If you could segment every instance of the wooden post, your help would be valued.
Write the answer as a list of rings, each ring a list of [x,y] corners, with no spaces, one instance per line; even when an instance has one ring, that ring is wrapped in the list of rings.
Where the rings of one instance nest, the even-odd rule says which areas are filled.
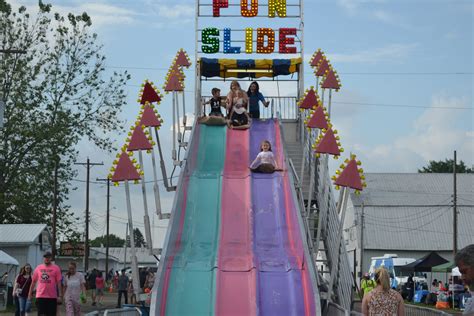
[[[123,182],[125,183],[126,199],[128,218],[128,224],[130,235],[131,262],[132,274],[132,280],[134,292],[137,296],[140,292],[140,287],[138,269],[138,265],[136,253],[135,244],[134,232],[132,215],[130,195],[129,184],[127,179]]]

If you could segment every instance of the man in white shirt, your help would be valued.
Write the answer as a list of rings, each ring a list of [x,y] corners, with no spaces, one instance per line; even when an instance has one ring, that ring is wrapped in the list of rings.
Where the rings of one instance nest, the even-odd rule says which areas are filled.
[[[465,305],[465,309],[462,315],[474,315],[474,244],[471,244],[462,249],[457,253],[455,258],[455,262],[461,272],[463,281],[469,288],[471,294],[471,298],[466,301]]]

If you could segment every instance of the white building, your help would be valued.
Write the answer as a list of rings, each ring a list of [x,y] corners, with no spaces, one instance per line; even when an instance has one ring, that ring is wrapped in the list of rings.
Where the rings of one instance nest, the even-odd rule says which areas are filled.
[[[382,256],[387,253],[396,254],[400,257],[405,257],[418,259],[431,251],[435,251],[447,260],[453,260],[453,175],[445,173],[441,174],[429,173],[366,173],[367,187],[359,195],[351,194],[344,223],[344,235],[349,261],[359,276],[362,268],[362,272],[367,272],[369,268],[371,257]],[[457,240],[458,250],[474,242],[474,174],[457,174],[457,217],[458,227]]]
[[[51,235],[46,224],[0,224],[0,249],[4,251],[16,259],[19,263],[20,267],[27,263],[34,267],[43,262],[43,253],[48,250],[51,251]]]

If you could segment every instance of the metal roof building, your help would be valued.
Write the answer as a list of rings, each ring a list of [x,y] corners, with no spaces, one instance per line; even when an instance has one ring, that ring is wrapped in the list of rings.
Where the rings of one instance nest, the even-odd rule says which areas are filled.
[[[396,254],[400,257],[419,258],[431,251],[435,251],[448,260],[453,260],[453,174],[417,173],[366,173],[367,188],[358,195],[352,194],[348,204],[347,213],[344,224],[344,230],[347,250],[351,261],[358,273],[362,263],[362,271],[367,271],[370,264],[370,258],[388,253]],[[458,223],[457,244],[459,249],[474,242],[474,174],[457,174],[457,203]]]
[[[46,224],[0,224],[0,249],[4,250],[19,261],[20,267],[26,263],[30,263],[33,267],[42,262],[43,253],[48,250],[51,250],[51,243],[50,245],[51,235]]]

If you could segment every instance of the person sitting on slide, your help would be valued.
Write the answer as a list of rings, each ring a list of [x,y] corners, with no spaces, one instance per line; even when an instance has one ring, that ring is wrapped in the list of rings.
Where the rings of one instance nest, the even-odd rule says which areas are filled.
[[[279,169],[273,153],[271,148],[271,144],[268,140],[264,140],[261,144],[261,152],[257,156],[250,166],[250,170],[254,172],[263,173],[272,173],[275,171],[284,171],[280,167]]]
[[[249,117],[247,111],[248,97],[245,91],[241,89],[240,84],[236,81],[232,81],[231,86],[231,90],[227,96],[227,109],[229,113],[229,128],[246,129],[250,127],[249,122]]]
[[[220,95],[220,89],[216,88],[213,88],[211,92],[213,97],[203,104],[205,106],[206,104],[210,104],[211,110],[208,117],[204,116],[200,118],[200,122],[203,123],[211,123],[211,122],[223,124],[224,126],[225,122],[224,115],[222,114],[221,107],[223,107],[222,102],[222,98]]]

